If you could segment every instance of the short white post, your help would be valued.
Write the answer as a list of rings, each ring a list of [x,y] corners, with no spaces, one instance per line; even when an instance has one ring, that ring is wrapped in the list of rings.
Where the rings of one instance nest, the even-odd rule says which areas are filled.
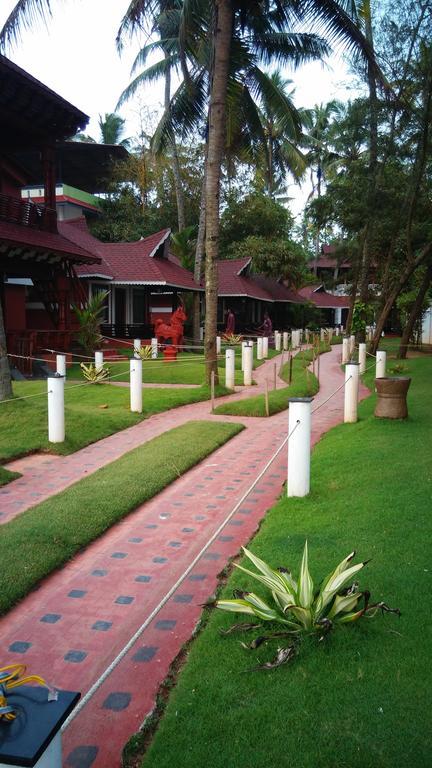
[[[350,335],[349,340],[349,349],[350,357],[352,358],[354,354],[355,348],[355,335]]]
[[[275,350],[277,351],[281,351],[281,335],[279,331],[275,331]]]
[[[246,341],[242,341],[241,344],[241,370],[244,371],[245,358],[245,354],[244,351],[247,343]]]
[[[386,376],[386,351],[376,351],[376,378],[382,378]]]
[[[64,384],[65,380],[63,376],[57,374],[47,378],[48,404],[48,440],[52,443],[59,443],[64,442],[65,438],[64,392]]]
[[[230,389],[234,389],[235,381],[235,349],[227,349],[225,355],[226,360],[225,367],[225,384],[226,388]]]
[[[288,351],[289,337],[289,336],[288,332],[284,331],[283,334],[283,349],[284,351]]]
[[[310,334],[309,329],[306,329],[305,332],[305,340],[306,344],[309,344]]]
[[[141,348],[141,339],[136,338],[133,343],[134,351],[134,356],[135,358],[139,358],[139,351]]]
[[[366,343],[359,343],[359,372],[361,376],[364,372],[365,374],[366,366]]]
[[[56,357],[56,373],[66,378],[66,356],[62,354],[57,354]]]
[[[344,423],[353,423],[357,422],[357,410],[359,386],[359,364],[354,362],[349,362],[345,368],[345,381],[344,404]]]
[[[211,410],[213,413],[215,406],[215,372],[213,369],[211,372]]]
[[[349,349],[349,338],[345,337],[344,337],[342,341],[342,365],[343,365],[348,363],[350,358]]]
[[[263,337],[258,337],[257,340],[257,360],[262,360],[263,358]]]
[[[157,338],[152,338],[151,341],[151,355],[152,359],[156,359],[158,356],[158,342]]]
[[[218,355],[221,353],[221,338],[222,337],[218,336],[216,338],[216,351]]]
[[[130,359],[130,411],[140,413],[142,412],[142,359]]]
[[[244,351],[244,386],[252,386],[253,355],[253,342],[247,342]]]
[[[340,328],[338,327],[336,327],[335,331],[335,335],[338,337],[340,334]]]
[[[303,398],[289,398],[288,441],[288,460],[287,493],[288,497],[300,497],[308,495],[310,490],[310,455],[311,433],[311,410],[312,397]]]
[[[204,328],[202,325],[200,328],[200,340],[203,341],[204,339]]]
[[[266,359],[268,358],[268,337],[262,337],[262,348],[263,358]]]
[[[95,368],[98,369],[103,367],[103,361],[104,363],[103,356],[103,352],[101,351],[95,351],[95,356],[94,354],[95,362]]]
[[[325,330],[326,329],[322,328],[320,330],[320,341],[323,342],[324,342],[325,338]]]

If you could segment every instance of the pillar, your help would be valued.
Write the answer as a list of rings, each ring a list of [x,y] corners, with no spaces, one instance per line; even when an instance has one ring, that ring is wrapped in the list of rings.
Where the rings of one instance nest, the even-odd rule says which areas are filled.
[[[152,359],[157,359],[158,357],[158,342],[157,338],[152,338],[151,341],[151,355]]]
[[[366,366],[366,343],[359,343],[359,372],[361,376],[364,372],[365,374]]]
[[[289,337],[289,336],[288,332],[284,331],[283,334],[283,349],[284,351],[288,351]]]
[[[268,358],[268,337],[262,337],[262,346],[263,358],[266,359]]]
[[[48,440],[52,443],[59,443],[64,442],[65,438],[64,394],[64,384],[65,378],[61,375],[56,374],[47,378],[48,404]]]
[[[253,342],[247,342],[244,351],[244,386],[252,386],[253,356]]]
[[[103,367],[104,360],[103,359],[103,352],[101,351],[95,351],[95,368],[98,369]]]
[[[376,378],[382,378],[386,376],[386,352],[378,350],[376,354]]]
[[[350,358],[349,349],[349,339],[350,338],[344,337],[342,341],[342,363],[343,365],[348,363]]]
[[[135,358],[139,358],[139,351],[141,348],[141,339],[134,339],[134,356]]]
[[[358,391],[359,391],[359,363],[351,362],[346,365],[345,372],[344,412],[344,423],[353,423],[357,422]]]
[[[227,349],[225,355],[226,362],[225,367],[225,386],[229,389],[234,389],[235,383],[235,349]]]
[[[140,413],[142,412],[142,359],[130,359],[130,411]]]
[[[262,360],[263,358],[263,337],[258,337],[257,340],[257,360]]]
[[[311,409],[312,397],[289,399],[288,430],[288,464],[287,493],[288,497],[300,497],[308,495],[310,488],[310,454],[311,432]]]
[[[56,373],[66,378],[66,356],[62,354],[57,354],[56,357]]]

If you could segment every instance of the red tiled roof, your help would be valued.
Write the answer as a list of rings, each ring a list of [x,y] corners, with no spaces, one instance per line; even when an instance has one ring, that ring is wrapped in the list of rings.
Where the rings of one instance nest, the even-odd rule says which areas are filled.
[[[328,293],[324,290],[319,290],[322,286],[312,285],[308,285],[298,290],[298,293],[306,300],[312,303],[319,308],[349,308],[349,297],[342,296],[338,296]]]
[[[101,264],[96,268],[81,267],[78,271],[80,277],[101,276],[116,283],[143,285],[165,285],[190,290],[200,290],[193,278],[192,274],[181,266],[176,258],[170,255],[166,257],[156,256],[155,251],[166,241],[170,234],[170,229],[165,229],[141,240],[129,243],[102,243],[88,231],[85,219],[82,217],[78,219],[61,222],[60,227],[63,235],[78,245],[85,248],[101,258]]]
[[[302,299],[295,293],[273,278],[266,277],[262,275],[252,275],[243,276],[241,273],[250,262],[249,257],[244,259],[224,260],[217,261],[218,277],[218,296],[243,296],[269,302],[282,301],[301,303]]]
[[[78,244],[72,242],[60,233],[54,233],[10,223],[4,221],[0,221],[0,240],[8,242],[14,245],[36,250],[39,252],[49,252],[56,255],[64,256],[76,264],[95,264],[98,260],[97,255],[90,252],[84,247]]]

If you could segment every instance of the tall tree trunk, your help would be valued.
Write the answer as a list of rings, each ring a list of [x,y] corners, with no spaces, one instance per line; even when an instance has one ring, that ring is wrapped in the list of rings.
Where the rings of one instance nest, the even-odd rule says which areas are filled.
[[[12,390],[10,370],[7,354],[6,343],[6,339],[3,316],[2,299],[1,292],[0,294],[0,401],[10,398],[13,395]]]
[[[370,62],[367,71],[369,96],[369,182],[367,212],[367,218],[363,241],[359,295],[359,301],[366,304],[369,298],[369,282],[371,259],[371,247],[374,230],[375,204],[376,196],[378,149],[378,105],[375,72]],[[374,47],[370,0],[365,3],[365,36],[373,53]],[[359,335],[359,340],[364,342],[364,330]]]
[[[217,380],[216,340],[217,322],[217,306],[218,290],[217,261],[219,250],[219,212],[221,167],[225,141],[227,88],[233,19],[233,10],[231,0],[215,0],[214,52],[213,57],[209,112],[208,153],[206,167],[206,202],[205,279],[206,301],[205,338],[206,382],[210,383],[212,370]]]
[[[178,220],[178,229],[180,233],[185,227],[185,211],[184,194],[181,176],[180,166],[176,143],[173,135],[171,143],[172,157],[172,167],[176,199]],[[165,73],[164,107],[165,113],[169,113],[171,97],[171,73],[168,66]],[[165,50],[165,60],[169,59],[169,53]]]
[[[406,359],[409,342],[416,322],[421,315],[424,299],[432,281],[432,262],[427,269],[420,287],[414,304],[402,335],[400,345],[397,356],[400,359]]]
[[[195,254],[194,275],[195,282],[199,284],[202,277],[202,272],[205,250],[206,224],[206,174],[207,152],[207,147],[206,145],[204,161],[204,174],[201,193],[199,222]],[[193,313],[193,337],[195,341],[200,340],[200,296],[194,298]]]
[[[375,354],[378,347],[385,324],[395,301],[417,267],[426,261],[432,253],[432,242],[429,242],[422,250],[415,260],[407,264],[399,279],[394,285],[386,299],[377,322],[375,333],[370,346],[370,353]]]

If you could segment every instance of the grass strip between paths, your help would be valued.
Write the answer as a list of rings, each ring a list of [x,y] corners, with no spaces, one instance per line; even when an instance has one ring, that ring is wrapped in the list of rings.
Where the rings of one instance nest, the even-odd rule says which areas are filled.
[[[313,351],[309,349],[298,353],[292,360],[292,383],[287,387],[275,390],[269,390],[269,416],[280,412],[288,408],[288,398],[311,396],[317,393],[319,387],[317,378],[307,369],[312,360]],[[240,416],[266,417],[264,393],[217,406],[213,413]],[[282,379],[288,382],[289,378],[289,363],[285,363],[279,375]],[[320,354],[330,350],[329,346],[323,343],[320,346]]]
[[[131,413],[129,409],[130,395],[129,388],[100,384],[73,388],[73,384],[67,382],[65,392],[65,412],[66,438],[64,443],[54,444],[48,442],[47,411],[47,381],[34,382],[13,382],[14,393],[17,398],[41,393],[40,397],[14,401],[0,405],[0,463],[40,450],[63,455],[70,454],[90,444],[135,424],[152,415],[187,404],[204,401],[210,399],[210,388],[205,386],[194,389],[143,389],[143,414]],[[216,396],[222,396],[228,393],[224,386],[218,386],[216,390]]]
[[[318,443],[312,455],[310,496],[301,499],[283,498],[268,514],[249,548],[274,567],[283,565],[297,573],[305,540],[309,541],[309,565],[315,585],[354,547],[358,553],[356,560],[373,558],[359,578],[360,588],[370,588],[373,600],[383,600],[401,609],[403,617],[381,616],[334,630],[320,645],[313,637],[302,642],[300,654],[292,663],[270,672],[251,672],[252,668],[274,656],[283,639],[267,643],[255,651],[245,651],[238,640],[250,642],[252,633],[221,637],[218,630],[249,618],[213,611],[206,626],[188,650],[188,659],[169,698],[167,708],[142,765],[146,768],[203,768],[233,768],[283,766],[294,768],[427,768],[430,764],[430,707],[432,683],[430,652],[432,645],[431,611],[432,607],[430,544],[432,538],[431,495],[432,415],[430,401],[431,357],[406,361],[408,373],[413,379],[408,397],[409,419],[403,420],[376,419],[373,415],[375,395],[359,404],[359,423],[336,426]],[[222,593],[230,598],[234,588],[249,589],[264,595],[257,582],[235,569]]]
[[[4,485],[20,477],[20,473],[14,472],[12,472],[0,466],[0,486]]]
[[[58,494],[37,505],[0,528],[1,589],[0,594],[0,613],[5,613],[43,578],[72,558],[76,553],[141,504],[152,497],[243,429],[243,425],[201,421],[192,421],[159,436],[130,452]]]

